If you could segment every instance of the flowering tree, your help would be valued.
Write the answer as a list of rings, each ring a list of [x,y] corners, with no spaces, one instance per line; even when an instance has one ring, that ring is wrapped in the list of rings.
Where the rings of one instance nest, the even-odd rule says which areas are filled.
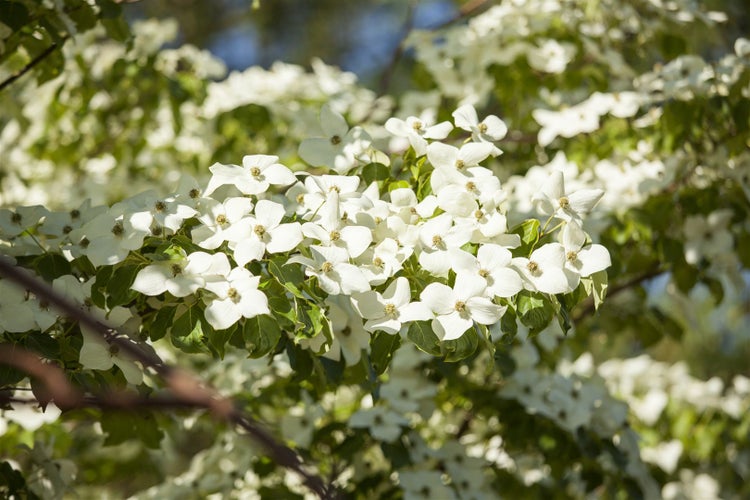
[[[488,498],[538,495],[719,498],[748,496],[750,449],[747,439],[750,374],[731,354],[746,349],[748,267],[750,263],[750,41],[739,37],[724,53],[704,59],[690,41],[720,31],[727,16],[702,10],[690,2],[528,0],[465,10],[454,22],[431,30],[411,30],[402,46],[414,49],[413,90],[381,97],[347,73],[315,60],[311,70],[281,63],[224,75],[222,63],[195,47],[162,48],[177,30],[169,21],[136,23],[129,39],[115,1],[13,2],[0,7],[0,76],[7,75],[0,96],[0,253],[0,450],[0,492],[15,498],[124,495],[136,498]],[[719,327],[730,346],[719,370],[691,374],[680,356],[690,359],[689,340]]]

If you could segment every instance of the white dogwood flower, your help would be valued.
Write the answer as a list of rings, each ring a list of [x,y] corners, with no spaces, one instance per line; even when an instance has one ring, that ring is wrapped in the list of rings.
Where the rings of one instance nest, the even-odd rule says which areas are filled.
[[[400,277],[390,283],[386,290],[382,293],[373,290],[362,293],[354,293],[351,298],[354,308],[361,317],[367,320],[364,327],[367,331],[373,332],[379,330],[392,334],[398,333],[401,329],[403,323],[410,321],[432,319],[432,313],[425,304],[418,302],[411,303],[411,293],[408,281],[405,277]]]
[[[306,139],[300,144],[298,153],[301,158],[312,166],[325,167],[331,168],[340,174],[344,174],[359,164],[359,159],[371,145],[371,137],[360,127],[349,128],[343,116],[332,110],[330,106],[326,104],[320,110],[320,123],[325,137],[313,138]]]
[[[251,318],[261,314],[270,314],[267,298],[258,288],[260,277],[252,275],[250,271],[242,267],[235,267],[222,279],[217,279],[206,283],[205,289],[213,292],[214,296],[203,298],[207,303],[205,311],[205,318],[214,329],[218,330],[227,329],[242,318]]]
[[[474,321],[480,324],[489,325],[498,322],[504,311],[504,307],[495,304],[485,296],[486,281],[479,276],[466,273],[457,274],[453,289],[441,283],[434,282],[427,285],[420,295],[420,301],[430,309],[435,316],[432,322],[433,331],[442,340],[453,340],[462,336],[466,330],[472,327]]]
[[[213,175],[210,179],[204,195],[208,196],[221,186],[226,185],[233,185],[242,193],[248,195],[254,195],[265,193],[271,185],[286,186],[294,183],[296,179],[292,171],[284,165],[277,163],[278,155],[247,155],[243,157],[243,166],[216,163],[209,168]]]

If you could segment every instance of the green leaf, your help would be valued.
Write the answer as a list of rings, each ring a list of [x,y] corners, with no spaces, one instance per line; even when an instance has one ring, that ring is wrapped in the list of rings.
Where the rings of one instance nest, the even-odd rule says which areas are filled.
[[[512,229],[510,232],[519,235],[521,239],[521,245],[513,251],[514,256],[520,256],[527,257],[530,255],[539,239],[540,233],[540,222],[535,219],[529,219],[520,224]]]
[[[45,281],[50,282],[61,276],[71,274],[72,266],[62,255],[53,253],[46,253],[37,258],[34,263],[34,266],[38,273]]]
[[[259,315],[252,318],[246,319],[242,328],[242,337],[245,343],[246,348],[250,357],[257,358],[261,357],[274,350],[281,336],[281,331],[278,324],[272,316],[264,315]]]
[[[305,276],[301,266],[297,264],[285,264],[287,258],[283,256],[276,256],[268,260],[268,270],[273,277],[288,290],[297,297],[303,298],[304,297],[297,285],[305,280]]]
[[[479,344],[479,339],[476,330],[472,327],[467,330],[457,339],[442,342],[442,350],[445,355],[444,359],[448,362],[455,362],[469,357],[476,351]]]
[[[124,42],[130,38],[130,31],[128,25],[123,16],[121,6],[112,0],[96,0],[96,4],[100,7],[100,18],[103,26],[104,26],[108,36],[117,41]]]
[[[606,269],[593,274],[586,279],[582,279],[581,281],[587,294],[593,296],[595,309],[598,309],[604,300],[608,286],[608,275]]]
[[[399,180],[399,181],[392,182],[388,184],[388,188],[387,188],[389,192],[400,188],[411,188],[411,184],[407,181],[403,180]]]
[[[175,306],[165,306],[158,310],[153,320],[148,327],[147,331],[149,338],[153,341],[163,338],[172,324],[177,307]]]
[[[106,290],[108,295],[107,301],[107,305],[110,309],[116,306],[126,304],[135,299],[139,295],[131,287],[138,273],[144,267],[140,265],[127,264],[115,269],[110,280],[108,281]]]
[[[440,341],[433,331],[431,325],[431,321],[416,321],[410,324],[407,334],[407,337],[421,350],[427,353],[435,356],[439,356],[442,354],[440,346]]]
[[[153,449],[158,448],[163,435],[152,414],[141,411],[137,413],[133,412],[102,412],[100,421],[102,430],[107,436],[104,442],[104,446],[111,446],[126,442],[134,439],[138,439],[147,447]]]
[[[106,298],[103,291],[106,290],[107,285],[111,280],[112,275],[114,271],[114,266],[104,266],[99,269],[96,274],[96,278],[94,284],[91,288],[91,298],[93,303],[98,307],[102,309],[106,309]]]
[[[372,337],[371,342],[370,363],[372,368],[376,375],[383,374],[389,365],[393,355],[400,345],[400,335],[392,335],[378,330]]]
[[[203,330],[203,324],[204,320],[202,311],[198,305],[194,304],[181,314],[173,324],[170,330],[170,339],[173,345],[183,351],[189,353],[210,353],[209,349],[205,346],[205,340]]]
[[[367,186],[373,182],[387,180],[390,176],[390,170],[387,166],[380,163],[371,163],[364,166],[362,170],[362,177],[364,181]]]
[[[517,314],[522,324],[530,328],[532,333],[537,333],[546,327],[554,317],[554,308],[548,299],[538,293],[533,293],[525,290],[518,293],[517,304]]]
[[[10,27],[14,32],[19,30],[31,21],[30,14],[26,6],[19,2],[10,0],[8,1],[0,2],[0,22]]]

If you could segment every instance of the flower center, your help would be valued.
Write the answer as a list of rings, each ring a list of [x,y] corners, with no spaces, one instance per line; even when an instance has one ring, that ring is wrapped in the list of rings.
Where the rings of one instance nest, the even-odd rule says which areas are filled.
[[[412,124],[412,127],[415,131],[419,132],[423,130],[423,124],[421,121],[417,120]]]
[[[330,140],[331,144],[336,145],[340,144],[342,141],[341,137],[337,135],[333,135]]]
[[[481,277],[486,278],[490,275],[490,272],[488,270],[484,269],[480,269],[478,273]]]
[[[477,220],[481,220],[484,216],[485,215],[483,211],[479,209],[478,209],[474,212],[474,216]]]
[[[541,274],[541,272],[537,263],[533,261],[529,261],[529,262],[526,267],[530,271],[532,275],[536,276],[540,274]]]
[[[266,232],[266,230],[264,226],[259,224],[254,227],[254,233],[259,236],[263,236]]]
[[[387,316],[395,316],[397,311],[397,309],[395,305],[391,303],[387,303],[384,308],[384,311]]]
[[[566,255],[566,259],[570,262],[574,262],[577,260],[578,256],[577,257],[577,252],[573,251],[569,251]]]
[[[231,287],[227,290],[227,296],[232,302],[237,303],[239,302],[241,297],[239,293],[235,288]]]
[[[340,193],[340,188],[336,185],[334,185],[329,188],[329,192],[333,192]]]
[[[216,218],[216,222],[218,225],[223,226],[227,224],[228,222],[227,216],[223,214],[219,214]]]
[[[384,264],[381,258],[379,257],[375,257],[372,262],[374,266],[379,267],[383,267],[383,263]]]
[[[80,211],[76,209],[72,209],[69,214],[72,220],[75,220],[79,218],[80,216]]]
[[[254,166],[250,168],[250,172],[253,177],[259,177],[261,173],[261,169],[259,167],[255,166]]]
[[[442,245],[443,244],[443,240],[441,236],[439,235],[434,235],[432,239],[432,243],[434,247],[438,247]]]
[[[199,197],[201,192],[199,189],[195,188],[194,188],[189,191],[189,197],[193,199],[195,199]]]
[[[568,209],[570,205],[569,199],[567,197],[563,196],[558,199],[558,202],[561,208],[564,209]]]
[[[465,188],[469,191],[474,191],[476,190],[476,186],[474,182],[470,181],[466,183]]]
[[[112,228],[111,231],[116,237],[121,237],[124,233],[124,229],[121,222],[116,222]]]
[[[298,204],[303,204],[304,200],[304,194],[298,194],[295,198],[295,199]]]
[[[483,134],[487,132],[488,128],[486,124],[484,123],[480,123],[477,128],[478,128],[479,132]]]
[[[464,168],[465,167],[465,163],[464,161],[459,159],[460,160],[456,160],[455,165],[456,168],[460,170]]]
[[[322,272],[325,273],[331,272],[333,269],[333,265],[331,262],[327,261],[322,264],[321,269]]]
[[[334,230],[330,232],[329,236],[331,240],[332,241],[336,241],[340,239],[340,232],[336,230]]]
[[[160,200],[155,202],[154,207],[155,211],[158,212],[162,212],[167,209],[167,204]]]
[[[11,221],[12,223],[17,225],[21,225],[22,220],[22,216],[19,214],[14,212],[11,216]]]
[[[175,277],[183,272],[182,266],[179,264],[175,263],[171,265],[171,270],[173,277]]]
[[[456,301],[454,308],[457,312],[461,313],[465,312],[466,308],[466,306],[465,302],[458,300],[460,301]]]

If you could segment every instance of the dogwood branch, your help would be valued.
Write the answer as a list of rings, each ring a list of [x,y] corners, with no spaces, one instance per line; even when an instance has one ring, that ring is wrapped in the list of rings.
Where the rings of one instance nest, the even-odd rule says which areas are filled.
[[[338,496],[332,486],[326,486],[321,478],[307,471],[299,455],[292,449],[278,442],[255,420],[238,409],[233,401],[224,397],[188,372],[171,367],[152,354],[147,352],[116,329],[98,320],[73,301],[61,295],[45,282],[12,264],[7,258],[0,257],[0,274],[34,294],[38,300],[46,302],[83,326],[97,333],[109,343],[118,347],[120,351],[158,374],[170,390],[173,398],[172,405],[177,406],[208,409],[216,420],[230,422],[246,431],[255,441],[262,445],[277,464],[299,474],[308,488],[324,500]],[[86,400],[70,384],[61,369],[45,363],[29,352],[17,348],[0,350],[0,360],[44,381],[52,399],[59,405],[73,407],[87,403],[102,408],[118,407],[131,409],[150,404],[137,398],[133,399],[119,394],[105,397],[98,396]]]

